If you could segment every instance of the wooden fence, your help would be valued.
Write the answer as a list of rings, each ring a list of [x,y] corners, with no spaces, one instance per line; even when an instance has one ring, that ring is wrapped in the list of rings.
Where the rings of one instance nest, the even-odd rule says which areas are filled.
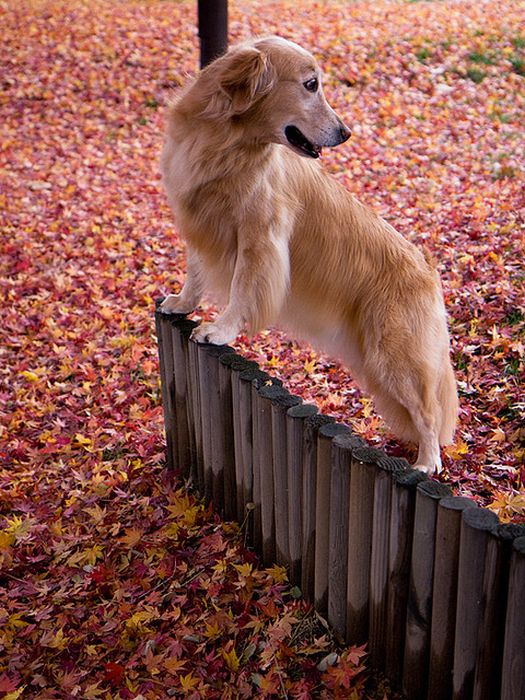
[[[496,515],[465,498],[453,496],[448,487],[411,468],[405,460],[391,457],[368,446],[348,428],[290,394],[278,379],[270,376],[229,348],[196,343],[188,339],[196,323],[180,316],[156,312],[168,466],[190,480],[196,488],[224,517],[246,523],[248,540],[268,566],[276,562],[288,568],[290,582],[298,586],[346,643],[367,643],[372,664],[382,669],[410,700],[440,699],[515,700],[525,699],[525,527],[500,524]]]

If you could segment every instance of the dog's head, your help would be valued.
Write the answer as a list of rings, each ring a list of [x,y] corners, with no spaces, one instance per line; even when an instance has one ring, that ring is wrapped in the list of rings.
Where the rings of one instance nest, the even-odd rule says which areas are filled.
[[[313,56],[296,44],[276,36],[259,39],[230,49],[227,54],[215,61],[203,71],[200,78],[207,86],[207,99],[201,115],[205,119],[228,121],[242,128],[248,139],[260,143],[276,143],[284,145],[303,156],[318,158],[323,147],[335,146],[347,140],[351,134],[349,130],[328,104],[322,90],[321,73]]]

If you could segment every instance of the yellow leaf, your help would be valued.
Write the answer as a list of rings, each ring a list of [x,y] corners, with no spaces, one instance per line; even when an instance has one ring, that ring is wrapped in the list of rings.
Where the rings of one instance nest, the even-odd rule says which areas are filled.
[[[102,555],[102,547],[96,543],[93,547],[73,553],[67,560],[67,565],[72,567],[78,565],[83,565],[88,564],[92,566]]]
[[[5,549],[10,546],[15,542],[15,538],[13,534],[4,531],[0,531],[0,550]]]
[[[98,559],[102,556],[102,549],[103,549],[101,545],[95,544],[93,547],[86,549],[84,553],[85,555],[85,560],[89,565],[94,565]]]
[[[132,548],[141,541],[143,534],[143,530],[135,528],[127,528],[124,535],[120,537],[120,541],[125,544]]]
[[[246,578],[252,575],[253,569],[252,564],[248,562],[246,562],[241,565],[234,565],[235,569],[239,572],[240,576]]]
[[[46,646],[52,648],[63,650],[67,645],[70,637],[65,636],[62,628],[55,633],[55,635],[47,642]]]
[[[164,661],[164,667],[167,672],[174,675],[183,669],[186,663],[186,661],[182,659],[173,658],[169,658]]]
[[[158,618],[158,614],[155,608],[151,608],[146,610],[136,612],[125,622],[126,626],[132,628],[140,629],[144,627],[146,623]]]
[[[6,625],[6,629],[11,632],[24,627],[30,624],[21,619],[23,613],[15,613],[10,616],[7,621]]]
[[[18,689],[14,691],[12,691],[8,693],[4,696],[3,700],[16,700],[21,697],[22,694],[25,689],[26,686],[23,686]]]
[[[363,406],[363,416],[368,419],[373,412],[373,404],[372,400],[366,397],[362,397],[361,402]]]
[[[272,578],[276,583],[282,583],[287,582],[287,573],[285,568],[275,565],[272,567],[267,569],[267,572]]]
[[[506,437],[505,433],[502,428],[498,427],[492,431],[492,433],[489,439],[490,441],[500,443],[505,441]]]
[[[37,373],[28,370],[20,371],[20,375],[27,379],[27,380],[31,382],[35,382],[38,381],[39,377]]]
[[[500,493],[496,494],[493,501],[487,506],[498,515],[501,521],[505,523],[509,522],[517,515],[525,516],[525,490],[520,490],[517,494],[511,493]]]
[[[233,672],[237,672],[239,665],[239,659],[236,652],[235,648],[231,648],[233,649],[229,652],[224,651],[226,650],[222,650],[222,655],[229,669]]]
[[[13,535],[16,540],[24,536],[29,532],[31,525],[31,520],[28,518],[25,519],[16,515],[11,518],[7,520],[8,526],[4,530],[5,533]]]
[[[457,443],[453,445],[450,445],[445,448],[445,453],[452,459],[457,461],[461,459],[463,455],[468,454],[468,446],[463,440],[459,439]]]
[[[185,676],[179,676],[179,681],[184,691],[188,691],[193,689],[199,683],[199,679],[192,675],[191,671]]]
[[[105,694],[105,690],[99,688],[100,681],[90,686],[83,692],[83,697],[86,700],[90,700],[98,697]]]
[[[315,359],[311,359],[310,361],[305,361],[304,365],[304,369],[307,374],[311,374],[314,372],[316,364]]]
[[[207,639],[213,639],[219,636],[221,630],[217,622],[213,620],[212,624],[206,623],[206,627],[204,635]]]
[[[75,441],[80,445],[84,447],[92,447],[92,441],[91,439],[86,437],[79,433],[75,433]]]

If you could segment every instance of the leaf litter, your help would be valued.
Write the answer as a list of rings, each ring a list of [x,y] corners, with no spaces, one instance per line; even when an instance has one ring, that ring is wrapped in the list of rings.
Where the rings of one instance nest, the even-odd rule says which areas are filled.
[[[340,647],[330,632],[289,586],[282,568],[264,569],[244,546],[240,527],[222,521],[166,474],[153,312],[154,299],[183,283],[183,250],[160,187],[158,165],[166,100],[194,73],[198,58],[194,3],[37,0],[0,0],[2,26],[0,160],[1,289],[0,478],[0,694],[5,698],[86,698],[373,697],[365,685],[366,650]],[[453,358],[462,398],[457,442],[446,450],[444,479],[509,520],[524,521],[525,434],[523,421],[524,289],[524,142],[520,125],[524,109],[524,3],[456,2],[301,3],[283,2],[230,3],[231,42],[253,34],[280,33],[312,49],[325,68],[327,97],[355,132],[346,146],[324,154],[324,167],[417,243],[426,245],[439,264],[449,316]],[[282,378],[291,390],[352,427],[373,444],[410,457],[410,449],[396,444],[371,405],[341,365],[272,329],[251,340],[241,337],[236,347]],[[375,688],[374,697],[392,696],[389,690]],[[207,318],[215,309],[205,305],[199,314]]]

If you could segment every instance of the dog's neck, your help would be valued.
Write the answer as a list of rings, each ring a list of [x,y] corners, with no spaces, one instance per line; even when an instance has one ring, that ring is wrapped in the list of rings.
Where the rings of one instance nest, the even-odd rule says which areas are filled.
[[[177,169],[181,173],[186,173],[186,183],[192,182],[192,187],[199,186],[211,181],[246,177],[252,169],[260,173],[271,159],[274,149],[280,148],[278,145],[258,142],[256,137],[250,138],[242,124],[236,123],[231,120],[218,130],[217,124],[206,119],[191,117],[185,111],[174,108],[171,114],[171,124],[167,134],[175,146]],[[179,183],[184,188],[185,182]],[[189,171],[193,174],[187,177]]]

